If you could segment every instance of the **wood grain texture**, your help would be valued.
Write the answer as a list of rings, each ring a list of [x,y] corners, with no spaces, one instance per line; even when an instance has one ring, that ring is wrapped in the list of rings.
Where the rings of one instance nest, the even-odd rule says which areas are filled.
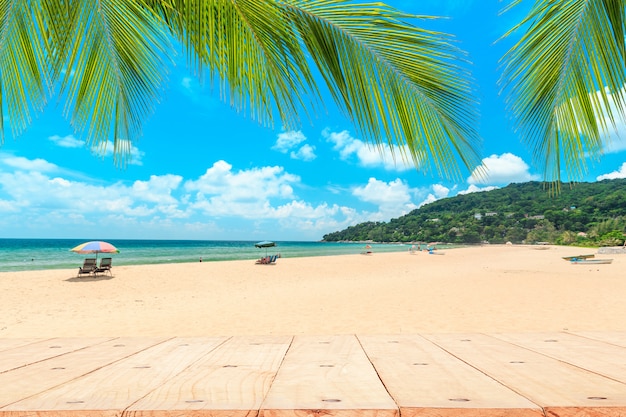
[[[626,348],[608,343],[566,333],[500,333],[493,336],[503,340],[586,370],[626,383]]]
[[[567,332],[574,334],[596,340],[605,342],[624,347],[626,347],[626,332],[597,332],[589,331],[585,332],[579,331],[581,332]]]
[[[164,338],[118,338],[104,343],[94,344],[82,349],[41,361],[6,372],[0,374],[0,407],[4,407],[16,402],[77,379],[88,374],[164,341]],[[89,344],[89,340],[85,340],[85,344]]]
[[[8,350],[4,350],[0,355],[0,372],[4,372],[41,361],[54,357],[59,356],[113,339],[114,338],[56,338],[43,340],[29,344],[16,346]]]
[[[253,336],[190,338],[148,337],[20,340],[1,341],[0,361],[6,369],[0,372],[0,417],[329,417],[532,417],[626,417],[626,383],[623,378],[626,361],[626,348],[620,345],[626,333],[612,332],[556,333],[536,333],[295,336]]]
[[[391,335],[386,337],[374,336],[360,336],[359,339],[364,349],[390,394],[398,405],[402,416],[425,416],[456,415],[464,409],[466,415],[497,416],[543,416],[540,407],[459,359],[449,354],[431,342],[420,336],[409,336]]]
[[[120,415],[126,408],[187,368],[224,342],[226,338],[181,338],[171,339],[97,370],[82,377],[0,409],[0,416],[13,416],[24,415],[25,411],[38,415],[56,416],[60,415],[103,416]]]
[[[203,358],[128,408],[126,415],[148,417],[179,415],[192,416],[222,416],[243,417],[257,414],[292,340],[291,336],[243,336],[232,338]]]
[[[265,417],[315,415],[350,416],[398,416],[397,406],[386,390],[364,352],[355,336],[348,336],[296,336],[287,354],[272,386],[260,410],[260,416]]]
[[[626,384],[614,380],[524,348],[487,335],[475,334],[427,334],[426,337],[450,353],[471,365],[544,408],[553,407],[565,409],[593,409],[599,407],[621,407],[626,405]],[[558,340],[559,333],[554,333],[546,340]]]

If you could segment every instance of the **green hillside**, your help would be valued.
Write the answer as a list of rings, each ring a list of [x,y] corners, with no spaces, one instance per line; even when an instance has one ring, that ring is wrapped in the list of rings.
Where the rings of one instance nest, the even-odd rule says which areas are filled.
[[[380,242],[427,242],[436,241],[461,244],[486,242],[493,243],[528,243],[545,242],[555,244],[590,246],[613,246],[623,244],[626,230],[626,178],[591,183],[563,184],[558,195],[550,194],[543,182],[532,182],[510,185],[504,188],[446,198],[423,206],[406,215],[387,222],[366,222],[324,236],[323,241],[359,241],[370,240]]]

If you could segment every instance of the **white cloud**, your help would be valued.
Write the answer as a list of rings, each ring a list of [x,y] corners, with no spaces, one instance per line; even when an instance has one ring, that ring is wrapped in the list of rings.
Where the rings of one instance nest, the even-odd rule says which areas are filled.
[[[80,148],[85,146],[85,141],[76,138],[72,135],[69,135],[62,137],[58,135],[53,135],[48,138],[58,146],[66,148]]]
[[[449,188],[444,186],[440,184],[432,184],[428,190],[417,193],[415,193],[424,196],[422,200],[417,206],[418,208],[438,200],[449,196],[451,191]]]
[[[141,166],[143,163],[142,159],[146,152],[141,151],[129,141],[125,139],[117,139],[117,149],[118,157],[126,157],[128,164]],[[116,151],[115,145],[113,141],[109,140],[97,146],[92,147],[92,150],[98,155],[105,157],[113,157]]]
[[[600,103],[600,111],[601,115],[596,116],[601,126],[606,126],[606,132],[603,132],[602,136],[603,146],[603,152],[607,154],[614,153],[618,153],[626,150],[626,114],[615,105],[615,100],[613,99],[613,95],[607,92],[610,110],[614,115],[618,115],[613,123],[609,117],[605,116],[607,110],[603,100],[600,97],[600,92],[595,92],[596,98],[592,97],[593,100]],[[626,94],[626,89],[622,89],[620,93],[622,96]]]
[[[272,149],[276,150],[280,152],[285,153],[292,149],[307,139],[305,135],[300,131],[291,131],[287,132],[283,132],[278,135],[276,142]]]
[[[397,179],[388,183],[374,178],[370,178],[365,186],[361,187],[356,187],[353,191],[353,195],[363,201],[374,204],[378,207],[378,211],[374,217],[378,220],[388,220],[393,217],[397,217],[405,214],[418,207],[412,201],[413,190],[405,183],[401,179]]]
[[[409,155],[408,149],[396,146],[390,147],[389,145],[371,146],[360,140],[352,137],[347,131],[333,132],[326,130],[323,133],[327,140],[333,144],[333,149],[339,152],[341,160],[349,160],[354,157],[361,166],[374,168],[381,167],[389,171],[405,171],[410,169],[414,169],[414,165],[404,161],[402,155]]]
[[[307,161],[311,161],[316,158],[315,151],[315,147],[308,144],[300,145],[307,140],[306,136],[300,131],[291,131],[287,132],[283,132],[278,135],[276,143],[271,149],[284,153],[289,153],[292,159]]]
[[[0,172],[3,164],[14,169],[24,171],[51,172],[55,172],[59,170],[58,166],[54,164],[39,158],[32,160],[22,157],[18,157],[6,154],[0,154]]]
[[[540,176],[529,173],[529,166],[519,157],[510,153],[505,153],[501,155],[492,155],[482,160],[482,166],[474,170],[467,181],[470,184],[503,184],[507,185],[511,183],[518,183],[539,180]],[[479,176],[481,167],[485,173],[484,177]]]
[[[450,192],[450,189],[442,185],[438,184],[433,184],[432,187],[436,197],[439,199],[444,198],[448,196]]]
[[[29,215],[40,217],[51,216],[68,220],[78,212],[81,216],[115,214],[134,216],[147,216],[154,213],[167,213],[171,216],[183,216],[182,211],[177,211],[178,201],[171,195],[183,179],[174,175],[152,176],[149,181],[136,181],[132,186],[116,183],[109,185],[95,185],[82,181],[77,181],[49,174],[54,171],[60,171],[55,165],[39,159],[31,160],[24,158],[12,158],[2,157],[0,161],[0,198],[23,211],[25,218]],[[3,165],[18,169],[3,170]]]
[[[293,186],[300,184],[300,177],[284,172],[283,168],[279,166],[256,168],[234,172],[231,165],[220,159],[200,177],[196,180],[188,180],[184,186],[187,191],[195,193],[195,199],[190,206],[212,216],[240,216],[246,218],[260,218],[275,217],[270,200],[294,200]]]
[[[293,159],[307,161],[311,161],[316,158],[315,151],[315,147],[311,146],[312,145],[305,144],[296,151],[292,151],[289,156]]]
[[[608,179],[617,179],[626,178],[626,162],[624,163],[623,163],[619,169],[610,173],[601,175],[596,178],[597,181],[600,181]]]
[[[476,185],[472,184],[465,190],[457,192],[459,193],[457,194],[461,195],[479,192],[490,191],[499,188],[495,186],[477,187]]]
[[[144,165],[142,160],[145,153],[141,151],[129,141],[125,139],[117,139],[118,156],[124,155],[127,159],[128,164],[133,165]],[[82,140],[76,139],[73,135],[69,135],[62,137],[58,135],[49,136],[50,141],[54,142],[57,146],[67,148],[81,148],[86,146],[86,142]],[[108,140],[98,144],[91,144],[91,151],[96,155],[103,157],[113,157],[115,150],[115,145],[113,141]]]
[[[146,201],[163,204],[163,203],[172,204],[176,204],[176,199],[172,196],[172,192],[178,188],[183,179],[182,177],[177,175],[168,174],[161,176],[151,175],[149,181],[142,181],[138,180],[134,182],[131,188],[133,192],[133,194],[140,197],[142,201]]]
[[[193,78],[189,77],[183,77],[180,84],[183,88],[183,89],[188,91],[193,92],[195,85],[196,81]]]

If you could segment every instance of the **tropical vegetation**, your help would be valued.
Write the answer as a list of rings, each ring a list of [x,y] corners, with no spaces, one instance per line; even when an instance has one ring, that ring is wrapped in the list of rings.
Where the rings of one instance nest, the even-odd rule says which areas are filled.
[[[0,0],[0,131],[4,135],[6,119],[15,135],[21,133],[54,96],[58,99],[75,132],[86,139],[92,148],[102,151],[110,138],[122,162],[162,94],[176,49],[183,49],[192,72],[218,89],[222,98],[239,111],[245,111],[261,123],[291,128],[318,109],[321,95],[317,80],[322,80],[340,109],[352,120],[361,135],[379,147],[385,144],[398,144],[399,157],[413,162],[418,169],[452,178],[459,177],[461,168],[473,169],[480,164],[476,90],[464,55],[449,34],[423,29],[408,22],[425,16],[410,15],[380,3],[358,3],[342,0]],[[625,0],[537,0],[526,18],[509,32],[520,39],[503,58],[501,85],[518,131],[533,151],[550,181],[560,179],[562,169],[573,176],[584,172],[584,155],[599,156],[602,150],[602,136],[625,115]]]
[[[403,216],[387,222],[366,222],[323,236],[324,241],[429,242],[435,241],[459,244],[490,243],[540,243],[587,246],[610,246],[623,245],[626,234],[626,178],[589,183],[580,183],[573,187],[562,186],[562,191],[554,197],[545,192],[544,184],[537,182],[513,184],[503,188],[445,198],[423,206]]]

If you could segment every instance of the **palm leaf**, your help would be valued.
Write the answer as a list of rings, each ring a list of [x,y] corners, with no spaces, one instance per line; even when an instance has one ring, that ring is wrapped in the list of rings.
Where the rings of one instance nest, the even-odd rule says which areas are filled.
[[[406,15],[382,4],[355,4],[342,0],[41,0],[34,2],[0,0],[1,37],[0,98],[14,117],[13,125],[22,128],[30,121],[29,106],[39,109],[44,106],[47,86],[52,85],[65,101],[64,111],[75,130],[86,137],[92,147],[102,150],[111,136],[115,139],[116,155],[129,155],[128,145],[139,136],[143,122],[157,101],[166,76],[171,35],[177,38],[188,52],[189,64],[200,77],[206,72],[218,83],[223,98],[239,111],[246,111],[262,123],[273,125],[277,119],[286,127],[296,127],[300,122],[299,115],[314,111],[320,96],[311,67],[316,65],[341,110],[355,123],[362,134],[376,145],[398,144],[403,159],[412,161],[426,172],[433,165],[445,176],[459,176],[458,159],[467,167],[477,164],[476,105],[462,53],[447,35],[419,29],[404,21],[418,16]]]
[[[248,107],[253,117],[270,124],[274,122],[273,112],[277,111],[281,122],[288,126],[299,123],[297,112],[314,106],[315,102],[304,103],[304,94],[309,94],[317,100],[319,92],[309,67],[312,62],[320,70],[333,98],[364,136],[380,147],[385,143],[399,145],[402,158],[410,160],[426,172],[433,163],[441,175],[454,176],[459,174],[458,157],[467,168],[478,164],[476,124],[477,114],[468,72],[463,69],[463,55],[447,35],[414,28],[402,19],[417,17],[404,14],[382,4],[353,4],[343,0],[236,0],[170,0],[162,3],[160,10],[190,54],[190,64],[201,75],[207,68],[211,75],[219,78],[222,93],[239,111]]]
[[[65,73],[61,80],[60,92],[66,96],[65,112],[75,130],[87,136],[89,145],[103,153],[108,139],[113,136],[116,156],[128,157],[132,141],[140,135],[143,120],[150,114],[160,95],[167,73],[167,56],[170,46],[167,32],[161,20],[140,1],[132,0],[71,0],[66,4],[62,1],[50,2],[56,5],[49,24],[55,34],[65,33],[65,38],[57,37],[58,55],[54,61],[54,75]]]
[[[9,121],[14,135],[20,134],[31,122],[33,111],[37,112],[42,111],[46,103],[46,98],[51,84],[47,74],[46,46],[44,40],[40,35],[45,32],[40,13],[41,5],[39,1],[30,1],[22,0],[8,1],[0,1],[0,132],[1,138],[0,143],[4,141],[4,120],[6,115]]]
[[[221,97],[238,111],[249,111],[252,118],[265,125],[272,126],[277,122],[273,112],[278,113],[278,120],[286,127],[293,128],[300,124],[298,113],[307,109],[311,103],[304,103],[303,98],[309,93],[316,95],[315,86],[299,40],[279,2],[267,0],[164,0],[154,9],[159,11],[187,52],[189,65],[202,80],[207,71],[212,84],[217,79]]]
[[[597,158],[602,154],[602,135],[621,118],[626,118],[624,88],[626,80],[624,37],[624,22],[626,6],[623,0],[539,0],[524,20],[506,36],[527,27],[520,40],[505,54],[501,84],[507,95],[507,107],[515,119],[516,127],[532,150],[534,158],[542,163],[546,179],[558,185],[563,171],[571,178],[580,178],[586,171],[585,155]]]
[[[344,1],[319,0],[315,1],[293,0],[285,3],[313,60],[321,72],[339,106],[356,124],[360,132],[380,146],[386,141],[389,145],[398,144],[403,160],[411,159],[422,171],[429,171],[432,164],[441,176],[457,177],[459,170],[457,158],[467,167],[474,167],[479,161],[477,151],[478,137],[476,131],[477,118],[476,103],[472,95],[471,76],[464,68],[462,53],[445,34],[423,30],[406,23],[403,19],[420,17],[404,14],[380,3],[362,4],[350,4]]]

